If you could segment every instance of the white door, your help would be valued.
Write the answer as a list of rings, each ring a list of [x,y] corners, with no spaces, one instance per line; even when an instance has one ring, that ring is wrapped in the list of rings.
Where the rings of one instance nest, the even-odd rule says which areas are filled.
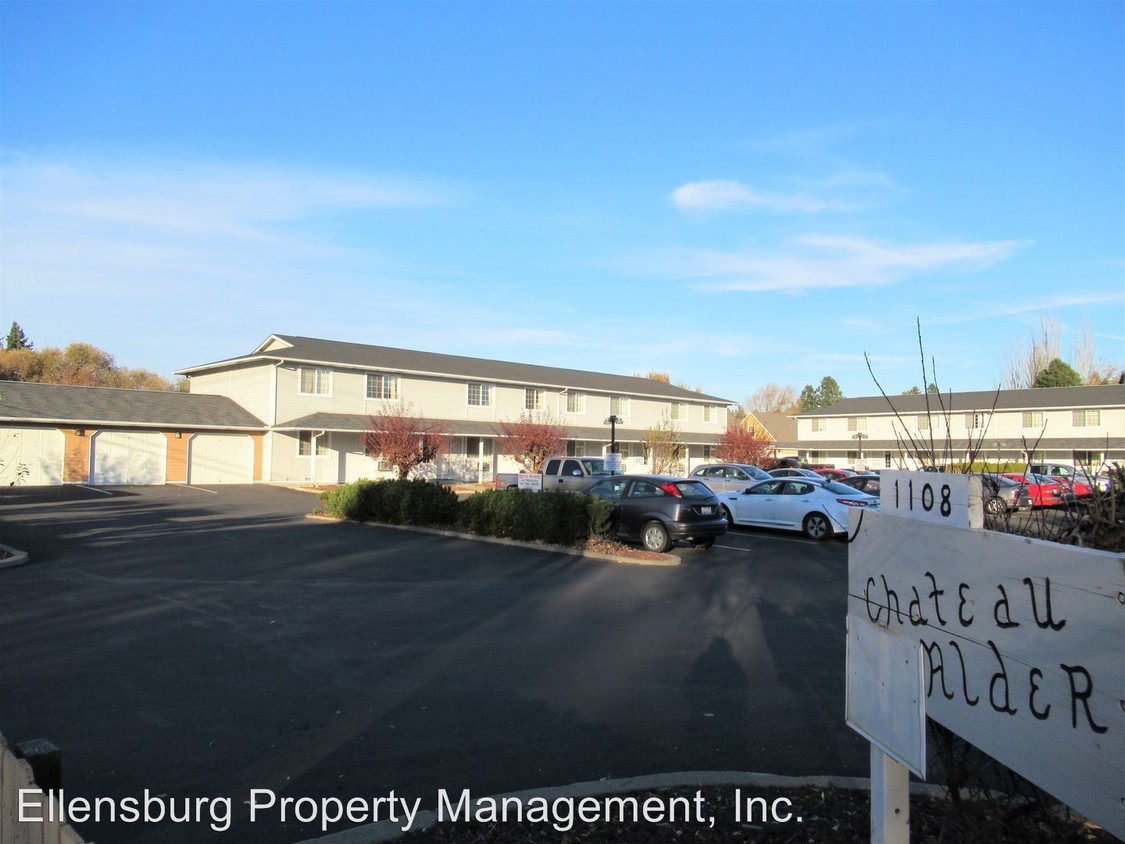
[[[253,482],[254,449],[252,437],[246,435],[224,434],[194,434],[189,443],[189,467],[187,480],[189,484],[248,484]]]
[[[55,485],[63,482],[64,434],[56,429],[34,428],[0,428],[0,484],[5,486],[15,483],[22,485]]]
[[[96,485],[157,485],[165,483],[167,440],[160,432],[130,431],[102,431],[93,435],[93,448],[91,482]]]

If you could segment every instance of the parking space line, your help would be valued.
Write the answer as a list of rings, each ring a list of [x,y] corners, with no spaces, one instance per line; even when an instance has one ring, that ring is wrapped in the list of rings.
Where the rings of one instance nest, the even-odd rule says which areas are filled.
[[[102,489],[92,486],[84,484],[76,484],[77,487],[95,492],[112,497],[116,495],[114,492]]]

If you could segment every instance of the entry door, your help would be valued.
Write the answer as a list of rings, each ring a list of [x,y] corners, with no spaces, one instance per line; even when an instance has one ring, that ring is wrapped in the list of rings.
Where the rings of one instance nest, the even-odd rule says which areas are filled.
[[[484,484],[492,481],[494,477],[493,460],[493,439],[478,437],[466,437],[466,454],[471,466],[475,463],[477,468],[476,475],[476,482]]]

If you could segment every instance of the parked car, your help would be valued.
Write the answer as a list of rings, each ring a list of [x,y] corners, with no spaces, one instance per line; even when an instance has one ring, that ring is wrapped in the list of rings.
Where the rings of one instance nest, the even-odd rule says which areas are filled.
[[[1037,464],[1029,464],[1027,468],[1028,473],[1044,475],[1060,479],[1064,482],[1072,484],[1077,483],[1083,484],[1092,490],[1107,491],[1110,486],[1110,478],[1108,474],[1101,474],[1092,476],[1082,468],[1066,464],[1052,463],[1041,463]],[[1076,488],[1075,493],[1079,494]]]
[[[849,486],[872,495],[879,495],[881,490],[881,480],[878,474],[856,474],[848,477],[840,478],[834,482]]]
[[[1050,476],[1033,474],[1032,476],[1042,482],[1058,484],[1061,489],[1064,500],[1073,501],[1093,495],[1093,487],[1079,480],[1058,476]]]
[[[981,474],[985,512],[994,516],[1017,510],[1029,510],[1032,506],[1032,500],[1026,485],[999,474]]]
[[[780,467],[769,471],[769,475],[774,478],[789,477],[811,478],[815,480],[826,481],[826,479],[813,470],[796,467]]]
[[[804,532],[809,538],[820,540],[848,532],[848,511],[855,507],[879,507],[879,498],[845,485],[802,477],[783,477],[759,482],[740,493],[719,496],[724,513],[732,524],[756,525]]]
[[[716,494],[731,491],[739,491],[760,480],[767,480],[771,477],[766,471],[756,466],[746,464],[727,463],[701,465],[691,472],[689,478],[701,481]]]
[[[817,474],[830,480],[839,480],[847,477],[854,476],[859,473],[849,469],[839,468],[823,468],[812,470]]]
[[[1069,496],[1064,496],[1064,489],[1063,485],[1052,479],[1040,475],[1016,473],[1003,473],[1004,477],[1024,484],[1027,488],[1033,507],[1044,507],[1057,506],[1065,502]]]
[[[587,494],[614,502],[613,533],[619,539],[639,542],[649,551],[666,552],[674,541],[686,540],[698,549],[708,549],[729,527],[717,496],[699,480],[653,475],[626,474],[609,477],[596,483],[587,490]]]

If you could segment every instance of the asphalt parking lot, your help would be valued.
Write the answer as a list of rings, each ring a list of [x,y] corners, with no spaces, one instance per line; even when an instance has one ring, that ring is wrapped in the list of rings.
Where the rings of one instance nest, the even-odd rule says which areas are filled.
[[[228,829],[218,830],[207,816],[193,822],[75,824],[83,835],[99,842],[294,842],[320,834],[317,824],[285,823],[267,813],[250,824],[245,807],[252,788],[300,798],[408,795],[430,807],[438,787],[487,794],[612,777],[697,770],[864,776],[868,747],[843,724],[846,544],[814,543],[795,535],[735,529],[708,552],[677,548],[684,565],[672,568],[619,565],[573,555],[384,528],[306,520],[316,500],[308,493],[276,487],[146,488],[13,488],[0,494],[0,542],[31,552],[32,563],[0,573],[0,730],[10,742],[47,737],[63,748],[67,795],[122,799],[157,794],[167,800],[224,797],[234,806]]]

